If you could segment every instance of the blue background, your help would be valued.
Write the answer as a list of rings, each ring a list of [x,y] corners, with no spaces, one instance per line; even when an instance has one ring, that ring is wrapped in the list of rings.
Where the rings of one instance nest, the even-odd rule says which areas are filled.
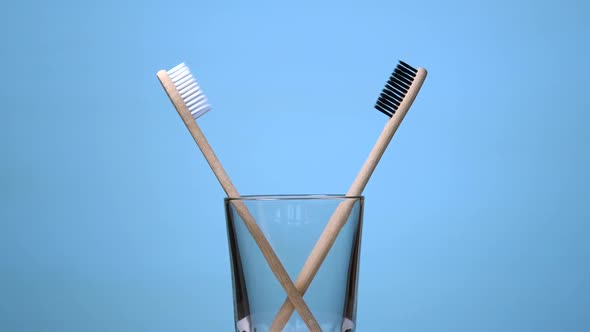
[[[198,121],[241,194],[302,193],[343,193],[348,189],[387,119],[372,106],[398,59],[429,69],[429,77],[364,192],[366,198],[358,318],[359,331],[590,331],[590,242],[589,111],[590,5],[584,1],[500,1],[328,2],[316,3],[159,1],[43,2],[27,0],[3,4],[0,16],[2,78],[0,88],[0,331],[232,331],[231,285],[222,201],[224,194],[156,79],[156,72],[186,61],[215,108]]]

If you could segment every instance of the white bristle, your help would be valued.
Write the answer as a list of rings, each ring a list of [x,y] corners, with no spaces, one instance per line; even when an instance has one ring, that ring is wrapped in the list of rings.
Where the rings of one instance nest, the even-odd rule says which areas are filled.
[[[197,108],[200,108],[200,106],[205,105],[208,103],[207,98],[203,95],[199,96],[201,97],[196,98],[190,102],[187,106],[191,111]]]
[[[172,81],[176,83],[177,82],[188,75],[190,75],[190,72],[185,68],[183,68],[178,71],[173,73],[170,75],[169,76]]]
[[[182,78],[178,80],[175,82],[174,83],[177,88],[180,88],[180,86],[192,80],[194,80],[191,75],[187,75]]]
[[[206,113],[210,110],[210,105],[208,104],[208,100],[202,91],[197,82],[190,72],[190,69],[183,63],[182,63],[167,71],[168,76],[173,83],[188,109],[194,118],[194,120]]]
[[[194,83],[196,84],[196,80],[195,82],[194,78],[190,77],[186,82],[180,83],[176,86],[179,91],[183,90],[184,89],[188,86]]]
[[[190,109],[191,106],[200,101],[204,99],[205,99],[203,94],[196,94],[191,96],[190,97],[190,98],[185,100],[186,107]]]
[[[167,72],[169,75],[179,69],[185,66],[185,64],[183,63],[180,64],[171,69]]]
[[[168,71],[168,74],[171,76],[176,73],[186,68],[186,65],[183,63],[179,65]]]
[[[184,92],[179,91],[179,92],[185,101],[186,102],[187,102],[191,99],[191,95],[192,96],[199,92],[200,88],[199,89],[198,85],[194,84],[186,88]]]
[[[194,106],[198,104],[205,103],[207,102],[206,97],[203,95],[201,95],[197,97],[190,101],[186,104],[189,109],[189,110]]]
[[[196,104],[190,112],[194,115],[194,114],[199,112],[207,107],[208,106],[204,103],[200,104]]]

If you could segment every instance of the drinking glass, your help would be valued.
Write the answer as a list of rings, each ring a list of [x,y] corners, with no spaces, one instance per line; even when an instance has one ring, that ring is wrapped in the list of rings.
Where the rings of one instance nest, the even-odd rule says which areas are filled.
[[[286,298],[286,293],[272,272],[262,253],[236,209],[235,204],[239,201],[245,205],[265,236],[291,278],[293,283],[338,205],[347,202],[352,205],[352,210],[320,268],[303,298],[320,326],[323,332],[355,332],[355,325],[363,208],[364,197],[360,196],[322,195],[260,195],[258,196],[244,196],[224,199],[225,207],[232,279],[236,332],[267,332]],[[295,310],[283,331],[308,331],[307,326]]]

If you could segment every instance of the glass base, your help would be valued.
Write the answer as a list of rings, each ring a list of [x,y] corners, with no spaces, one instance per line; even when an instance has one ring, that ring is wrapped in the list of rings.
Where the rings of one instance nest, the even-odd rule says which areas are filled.
[[[240,332],[267,332],[270,328],[270,324],[259,324],[256,327],[252,326],[252,320],[250,316],[247,316],[240,320],[236,323],[237,331]],[[318,322],[323,332],[354,332],[354,322],[347,318],[343,318],[342,323],[340,329],[332,323],[324,323],[323,325],[321,321]],[[303,331],[307,332],[309,330],[303,321],[297,320],[297,321],[288,323],[283,330],[283,332],[296,332]]]

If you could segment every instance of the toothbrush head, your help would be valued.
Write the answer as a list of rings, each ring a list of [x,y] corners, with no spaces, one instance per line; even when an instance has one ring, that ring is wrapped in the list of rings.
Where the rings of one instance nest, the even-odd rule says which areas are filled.
[[[418,70],[400,60],[394,71],[391,75],[376,103],[375,108],[390,117],[394,115],[396,111],[405,97],[413,82],[418,72]]]
[[[189,68],[183,63],[182,63],[165,72],[174,86],[176,91],[181,98],[184,104],[192,116],[195,120],[204,114],[211,110],[208,100],[202,91],[197,82],[191,73]],[[169,94],[172,100],[172,97],[169,92]]]

